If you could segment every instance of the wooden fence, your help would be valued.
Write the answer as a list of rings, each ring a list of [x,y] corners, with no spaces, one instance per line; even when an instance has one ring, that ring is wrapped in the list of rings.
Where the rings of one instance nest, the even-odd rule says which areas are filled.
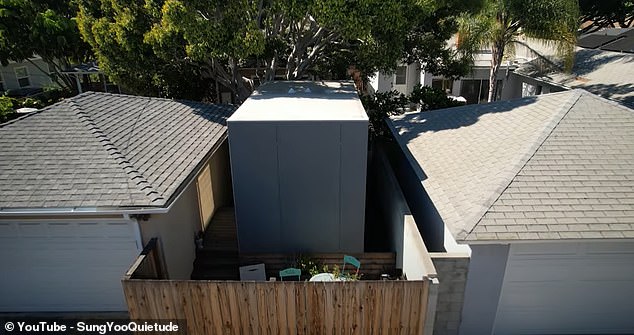
[[[297,282],[183,281],[124,279],[123,285],[131,319],[186,319],[188,334],[423,334],[428,303],[430,280],[412,281]]]
[[[162,279],[166,278],[166,273],[164,270],[164,266],[161,259],[159,245],[156,238],[152,238],[143,250],[139,256],[130,268],[125,275],[125,279]]]

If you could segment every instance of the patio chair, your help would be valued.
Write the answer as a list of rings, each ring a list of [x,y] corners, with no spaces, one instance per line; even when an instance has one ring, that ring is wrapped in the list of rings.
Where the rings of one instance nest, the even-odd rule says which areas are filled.
[[[346,264],[349,264],[356,268],[355,276],[359,274],[360,265],[360,261],[354,257],[348,255],[344,255],[343,260],[344,261],[343,266],[341,272],[342,275],[345,275],[345,270]]]
[[[292,277],[297,276],[297,281],[301,280],[301,270],[296,268],[289,268],[279,271],[280,280],[283,281],[285,277]]]

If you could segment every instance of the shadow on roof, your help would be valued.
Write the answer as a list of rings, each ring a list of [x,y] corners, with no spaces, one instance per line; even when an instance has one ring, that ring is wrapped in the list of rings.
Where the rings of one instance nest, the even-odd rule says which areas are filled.
[[[634,55],[623,53],[610,52],[601,50],[581,49],[576,52],[575,57],[575,63],[572,70],[572,73],[577,76],[583,76],[593,72],[603,66],[610,64],[614,64],[618,62],[618,66],[622,66],[624,64],[634,63]],[[615,67],[615,72],[619,69]],[[634,67],[634,64],[630,65]]]
[[[516,100],[505,101],[476,105],[470,105],[458,107],[406,114],[393,123],[398,125],[397,129],[400,135],[399,137],[403,144],[407,144],[421,134],[429,132],[435,132],[461,128],[470,126],[478,122],[482,115],[494,113],[502,113],[509,112],[515,109],[529,105],[537,101],[537,97],[528,97]]]

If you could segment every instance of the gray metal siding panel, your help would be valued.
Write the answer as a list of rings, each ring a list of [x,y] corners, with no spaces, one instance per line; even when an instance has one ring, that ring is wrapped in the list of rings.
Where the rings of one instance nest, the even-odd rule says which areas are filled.
[[[367,161],[367,138],[367,122],[345,123],[341,129],[341,146],[340,150],[341,166],[346,167],[342,170],[341,183],[341,207],[340,216],[341,220],[340,227],[340,247],[342,251],[349,252],[362,252],[364,247],[365,200]]]
[[[340,135],[339,124],[335,123],[317,123],[319,124],[278,125],[278,133],[280,192],[280,197],[282,209],[282,238],[284,242],[284,251],[320,252],[337,251],[340,245],[338,240],[340,195],[339,184],[341,178],[339,150]]]
[[[242,252],[363,252],[366,168],[367,158],[367,122],[312,121],[300,122],[273,122],[229,121],[230,149],[239,244]]]
[[[240,249],[245,252],[254,252],[263,250],[280,251],[276,249],[280,244],[281,233],[277,165],[276,128],[264,125],[229,122],[230,152],[236,214],[236,219]]]

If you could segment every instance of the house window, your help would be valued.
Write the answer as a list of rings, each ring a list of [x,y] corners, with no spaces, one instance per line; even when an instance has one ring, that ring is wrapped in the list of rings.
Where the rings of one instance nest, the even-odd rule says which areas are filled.
[[[465,98],[468,104],[475,104],[479,103],[481,92],[482,80],[462,80],[460,95]],[[484,86],[486,87],[489,85]]]
[[[432,79],[432,87],[435,88],[439,89],[448,94],[451,94],[453,89],[453,80],[447,79]]]
[[[407,72],[407,66],[400,66],[396,69],[395,78],[395,85],[404,85],[406,84]]]
[[[4,92],[5,90],[5,88],[3,78],[1,72],[0,75],[0,92]]]
[[[26,67],[19,67],[14,69],[15,73],[20,89],[21,88],[30,86],[30,83],[28,71]]]
[[[461,92],[461,96],[465,98],[468,104],[484,103],[488,102],[489,84],[489,80],[483,80],[477,79],[475,80],[462,80]],[[498,80],[497,83],[496,95],[496,100],[500,100],[503,87],[503,83],[502,80]]]

